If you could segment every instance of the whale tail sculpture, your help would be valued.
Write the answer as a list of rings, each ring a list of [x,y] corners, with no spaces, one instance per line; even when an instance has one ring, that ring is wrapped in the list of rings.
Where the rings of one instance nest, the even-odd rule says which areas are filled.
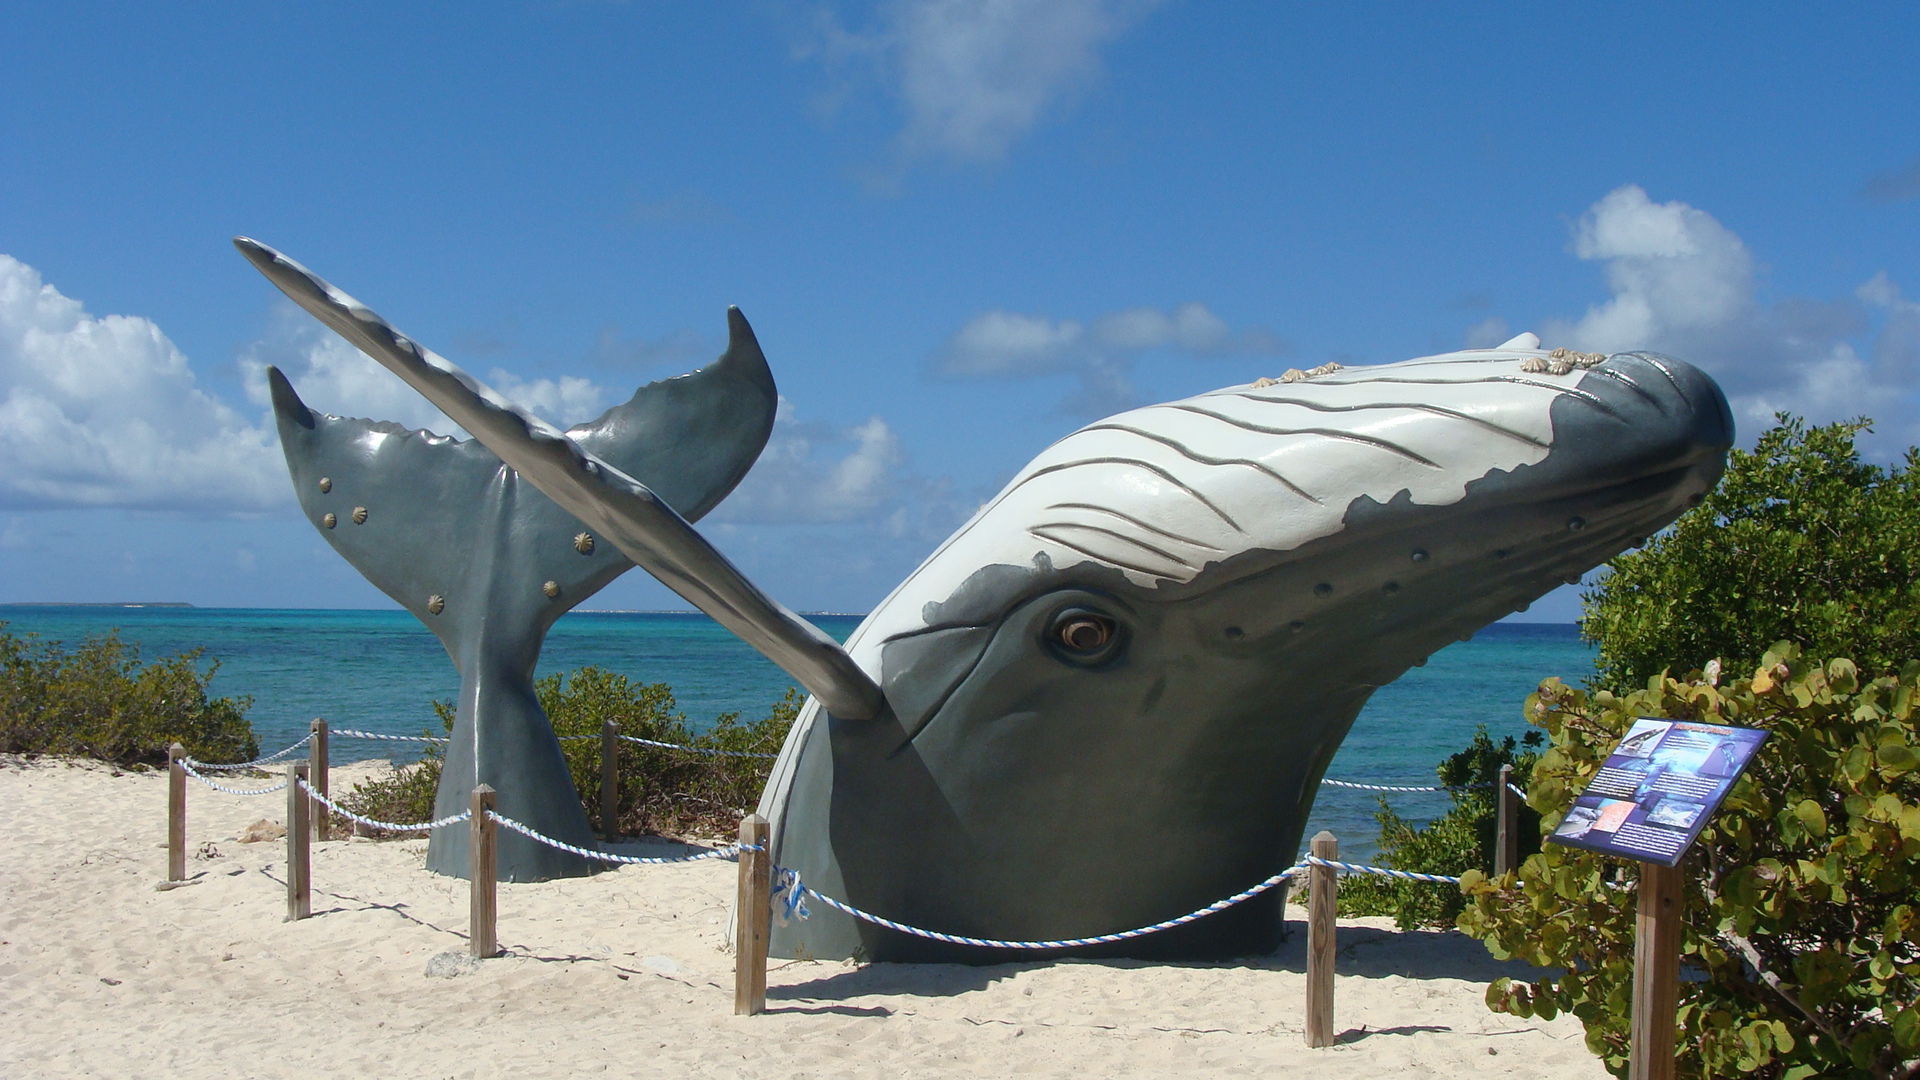
[[[450,438],[385,422],[321,415],[306,406],[281,371],[267,371],[281,442],[302,510],[333,548],[438,636],[461,674],[461,690],[435,805],[436,818],[461,813],[477,783],[495,787],[501,813],[575,846],[592,846],[591,830],[558,743],[534,693],[533,676],[545,634],[557,618],[630,568],[633,564],[476,441]],[[752,466],[769,436],[777,401],[773,379],[751,329],[738,311],[729,311],[730,346],[718,361],[696,372],[643,386],[631,399],[565,436],[626,473],[646,478],[651,488],[689,520],[697,520],[724,498]],[[594,864],[507,830],[499,839],[498,868],[505,880],[526,881],[587,873]],[[440,829],[429,842],[428,867],[441,873],[467,875],[467,830]],[[298,289],[319,287],[261,246],[241,239],[236,244],[254,263],[285,266],[281,281]]]
[[[652,489],[575,438],[528,415],[293,264],[262,249],[254,263],[296,300],[413,385],[554,501],[795,676],[810,692],[762,796],[777,861],[813,887],[892,920],[950,934],[1017,941],[1091,937],[1179,916],[1262,880],[1292,862],[1321,776],[1368,695],[1426,657],[1643,540],[1700,500],[1718,479],[1734,432],[1725,397],[1706,374],[1667,356],[1546,352],[1530,334],[1500,346],[1373,367],[1327,366],[1133,411],[1081,428],[1042,453],[872,611],[843,648],[756,589]],[[812,917],[774,930],[776,955],[997,962],[1010,954],[909,936],[816,907]],[[1273,949],[1281,929],[1278,890],[1171,931],[1075,952],[1188,958],[1244,955]]]

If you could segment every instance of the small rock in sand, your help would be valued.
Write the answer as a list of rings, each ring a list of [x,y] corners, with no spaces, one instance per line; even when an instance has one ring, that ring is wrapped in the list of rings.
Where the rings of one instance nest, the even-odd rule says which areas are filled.
[[[426,965],[425,974],[432,978],[453,978],[478,970],[480,961],[467,953],[450,951],[437,954],[430,959]]]
[[[244,829],[236,838],[239,843],[254,843],[281,839],[286,836],[286,828],[277,822],[267,819],[260,819]]]

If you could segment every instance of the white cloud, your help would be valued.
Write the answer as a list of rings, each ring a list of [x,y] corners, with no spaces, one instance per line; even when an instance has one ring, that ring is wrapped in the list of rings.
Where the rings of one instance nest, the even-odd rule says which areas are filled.
[[[115,315],[97,317],[44,281],[32,267],[0,254],[0,504],[18,507],[71,506],[249,510],[280,504],[289,498],[284,468],[271,432],[200,389],[186,357],[146,318]]]
[[[325,414],[390,421],[447,435],[465,436],[464,431],[391,372],[291,304],[277,303],[272,327],[267,336],[245,348],[242,358],[248,396],[257,406],[266,407],[271,403],[263,369],[268,363],[282,369],[308,407]]]
[[[1106,314],[1088,322],[993,310],[972,319],[952,335],[932,361],[935,372],[949,376],[1022,378],[1065,373],[1077,376],[1082,386],[1063,408],[1077,415],[1104,415],[1136,404],[1139,398],[1129,378],[1134,362],[1143,355],[1164,351],[1196,356],[1284,353],[1288,346],[1269,331],[1253,326],[1237,332],[1204,305],[1193,301],[1171,310],[1142,307]]]
[[[782,397],[769,441],[746,480],[711,514],[714,521],[734,524],[839,522],[884,516],[911,483],[904,474],[905,456],[898,437],[884,420],[877,416],[846,429],[796,420],[790,403]]]
[[[1571,251],[1580,259],[1604,261],[1612,299],[1589,310],[1572,332],[1578,346],[1590,348],[1626,348],[1625,342],[1644,342],[1702,331],[1713,333],[1754,318],[1754,260],[1742,241],[1710,215],[1681,202],[1653,203],[1642,188],[1629,184],[1610,193],[1588,210],[1576,227]]]
[[[269,363],[280,368],[309,407],[327,414],[392,421],[410,427],[466,438],[466,432],[390,371],[289,303],[276,305],[273,328],[266,337],[248,346],[242,357],[248,398],[263,408],[271,403],[263,368]],[[545,419],[564,427],[597,417],[615,399],[615,392],[582,377],[524,379],[498,366],[488,371],[485,381],[505,396]]]
[[[614,392],[582,377],[562,376],[558,379],[524,380],[502,369],[494,368],[486,379],[492,387],[527,410],[562,427],[567,427],[597,418],[613,402]]]
[[[1904,300],[1899,287],[1883,271],[1859,287],[1855,294],[1864,302],[1885,312],[1885,321],[1874,346],[1875,364],[1896,377],[1910,381],[1920,377],[1920,302]]]
[[[1902,299],[1898,287],[1882,272],[1845,297],[1826,299],[1791,296],[1767,299],[1757,260],[1739,236],[1708,213],[1682,202],[1655,203],[1640,186],[1626,185],[1598,200],[1575,225],[1569,249],[1579,259],[1603,263],[1610,296],[1575,321],[1551,320],[1541,329],[1544,343],[1605,352],[1652,348],[1697,363],[1721,381],[1743,429],[1750,433],[1770,424],[1775,411],[1791,411],[1816,422],[1879,413],[1881,436],[1904,443],[1920,435],[1908,400],[1920,386],[1920,306]]]
[[[942,373],[965,376],[1026,375],[1062,371],[1069,366],[1086,338],[1086,325],[1074,320],[1055,322],[1043,317],[1003,311],[991,311],[975,317],[952,336],[938,359]]]
[[[1160,0],[895,0],[883,7],[878,28],[850,32],[825,13],[816,27],[816,40],[801,51],[837,64],[872,64],[900,102],[906,118],[895,147],[904,161],[936,156],[963,162],[989,162],[1001,158],[1013,144],[1051,114],[1063,110],[1100,77],[1100,50],[1155,6]]]

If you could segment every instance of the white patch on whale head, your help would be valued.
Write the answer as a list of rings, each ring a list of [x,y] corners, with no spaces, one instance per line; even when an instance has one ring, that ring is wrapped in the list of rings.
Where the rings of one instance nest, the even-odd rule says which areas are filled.
[[[1446,505],[1464,498],[1467,484],[1492,472],[1538,463],[1552,447],[1551,405],[1578,380],[1524,372],[1522,362],[1540,357],[1538,350],[1502,349],[1454,353],[1377,366],[1345,368],[1304,381],[1235,387],[1130,411],[1087,425],[1045,450],[892,592],[848,643],[862,667],[876,671],[878,642],[923,626],[922,605],[945,600],[977,569],[993,564],[1030,565],[1041,555],[1059,569],[1089,561],[1116,568],[1143,588],[1193,580],[1208,565],[1252,549],[1286,551],[1340,531],[1350,503],[1365,495],[1383,504],[1405,490],[1416,505]]]

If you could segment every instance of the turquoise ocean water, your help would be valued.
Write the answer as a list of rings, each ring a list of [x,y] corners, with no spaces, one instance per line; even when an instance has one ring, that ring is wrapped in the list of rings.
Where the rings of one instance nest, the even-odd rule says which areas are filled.
[[[303,737],[312,718],[322,715],[334,727],[413,735],[434,724],[430,702],[455,698],[458,676],[438,641],[405,611],[229,609],[0,605],[8,631],[71,643],[115,628],[148,659],[199,646],[220,662],[212,693],[255,698],[248,715],[267,753]],[[1524,733],[1521,704],[1541,679],[1554,674],[1575,682],[1591,670],[1592,652],[1569,624],[1497,624],[1434,655],[1427,665],[1376,692],[1358,719],[1328,774],[1332,778],[1384,784],[1431,784],[1439,759],[1460,748],[1483,722],[1495,736]],[[539,671],[543,674],[591,665],[673,687],[680,709],[698,726],[727,711],[760,718],[792,683],[788,676],[702,614],[573,611],[560,619],[548,636]],[[1366,793],[1324,788],[1308,831],[1329,827],[1341,838],[1343,851],[1361,859],[1372,855],[1374,798]],[[1396,794],[1389,797],[1402,816],[1422,821],[1445,809],[1444,795]],[[336,741],[335,761],[388,756],[395,744]],[[809,615],[823,629],[842,641],[860,622],[859,615]]]

